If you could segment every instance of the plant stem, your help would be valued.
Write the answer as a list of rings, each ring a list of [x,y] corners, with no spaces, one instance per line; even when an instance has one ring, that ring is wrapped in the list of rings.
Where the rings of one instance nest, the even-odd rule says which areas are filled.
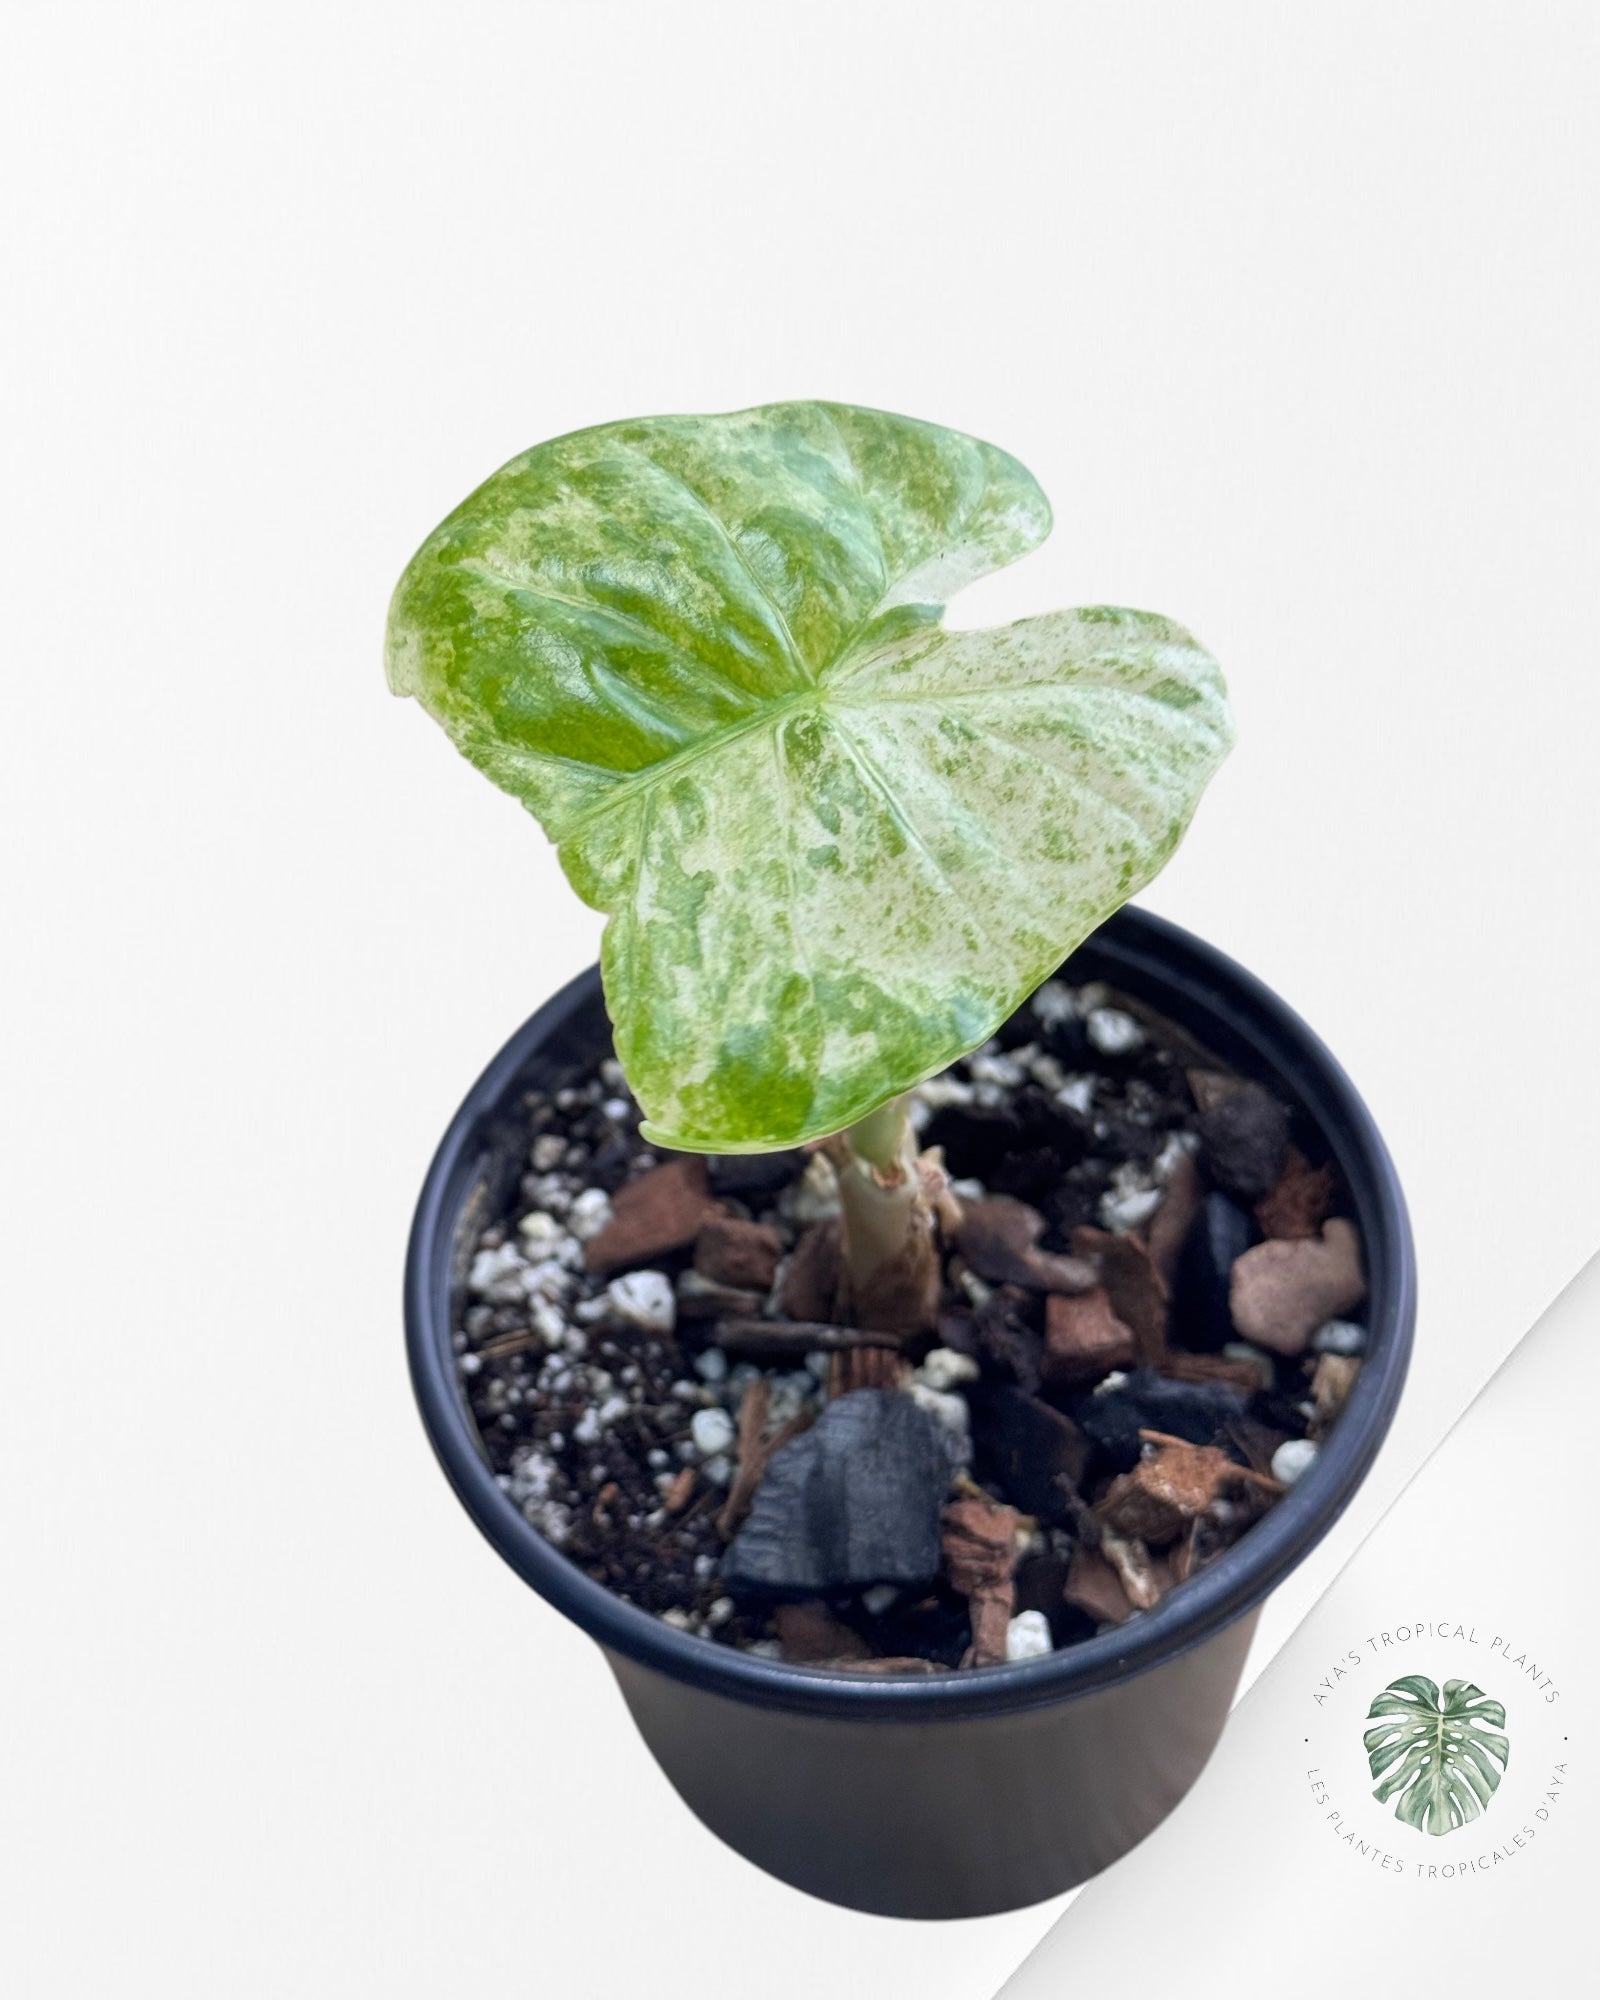
[[[861,1328],[901,1336],[931,1329],[937,1314],[939,1265],[934,1211],[919,1163],[909,1116],[909,1098],[901,1095],[823,1145],[838,1175],[842,1221],[842,1272],[850,1319]]]

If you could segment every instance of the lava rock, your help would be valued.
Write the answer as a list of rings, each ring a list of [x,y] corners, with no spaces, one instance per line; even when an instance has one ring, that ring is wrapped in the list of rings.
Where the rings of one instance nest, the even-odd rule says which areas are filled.
[[[1202,1112],[1195,1124],[1201,1143],[1200,1162],[1217,1188],[1243,1202],[1251,1204],[1264,1198],[1276,1185],[1285,1166],[1289,1148],[1289,1118],[1283,1106],[1258,1084],[1245,1082]]]
[[[1001,1488],[1020,1507],[1046,1524],[1060,1523],[1072,1517],[1072,1501],[1091,1457],[1090,1443],[1076,1423],[1055,1408],[1021,1389],[1007,1386],[971,1396],[974,1440],[979,1474]]]
[[[1195,1350],[1217,1350],[1236,1336],[1230,1308],[1230,1282],[1234,1264],[1255,1243],[1255,1226],[1251,1217],[1222,1193],[1208,1195],[1186,1238],[1178,1258],[1170,1323],[1175,1340]]]
[[[1230,1275],[1229,1299],[1232,1322],[1241,1336],[1288,1357],[1302,1352],[1321,1325],[1356,1306],[1366,1296],[1359,1239],[1353,1225],[1345,1218],[1333,1218],[1325,1224],[1319,1238],[1290,1240],[1267,1240],[1237,1258]]]
[[[895,1390],[863,1389],[830,1401],[815,1425],[774,1453],[755,1493],[748,1518],[723,1559],[722,1576],[729,1590],[781,1597],[817,1597],[879,1583],[922,1585],[933,1579],[940,1565],[940,1510],[952,1473],[952,1458],[938,1423],[908,1396]]]
[[[706,1157],[709,1186],[716,1194],[742,1197],[775,1195],[803,1173],[809,1156],[802,1149]]]
[[[1071,1412],[1080,1432],[1094,1448],[1094,1471],[1127,1472],[1138,1462],[1141,1454],[1140,1428],[1157,1430],[1193,1443],[1237,1451],[1228,1427],[1244,1417],[1250,1399],[1242,1389],[1225,1383],[1188,1383],[1167,1379],[1146,1368],[1131,1372],[1121,1384],[1077,1398]]]

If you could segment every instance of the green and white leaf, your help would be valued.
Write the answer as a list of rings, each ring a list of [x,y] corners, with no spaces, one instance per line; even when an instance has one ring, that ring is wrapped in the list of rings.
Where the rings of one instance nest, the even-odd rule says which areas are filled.
[[[1163,618],[1119,609],[1064,611],[991,631],[945,632],[939,615],[954,590],[1034,548],[1050,530],[1049,505],[1024,467],[987,443],[911,419],[833,404],[793,402],[722,416],[657,418],[603,426],[538,446],[495,473],[426,540],[396,589],[387,637],[390,685],[421,700],[467,756],[540,818],[580,896],[609,916],[601,961],[618,1054],[656,1141],[689,1149],[781,1147],[840,1129],[979,1043],[1170,855],[1232,737],[1221,673],[1185,631]]]
[[[1427,1676],[1409,1675],[1393,1683],[1373,1700],[1368,1715],[1374,1726],[1363,1735],[1372,1776],[1381,1780],[1372,1794],[1382,1804],[1393,1798],[1398,1819],[1432,1835],[1443,1835],[1477,1818],[1489,1803],[1509,1762],[1504,1705],[1487,1697],[1476,1685],[1457,1679],[1447,1680],[1442,1690]]]

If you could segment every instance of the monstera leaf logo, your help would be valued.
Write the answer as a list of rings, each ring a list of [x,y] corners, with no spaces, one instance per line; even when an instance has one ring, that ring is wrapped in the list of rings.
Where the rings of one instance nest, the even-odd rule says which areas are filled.
[[[1443,1689],[1424,1675],[1408,1675],[1390,1684],[1371,1703],[1364,1740],[1372,1776],[1379,1781],[1372,1795],[1382,1804],[1394,1797],[1396,1818],[1431,1835],[1444,1835],[1481,1816],[1499,1784],[1510,1759],[1504,1707],[1469,1681],[1447,1680]]]

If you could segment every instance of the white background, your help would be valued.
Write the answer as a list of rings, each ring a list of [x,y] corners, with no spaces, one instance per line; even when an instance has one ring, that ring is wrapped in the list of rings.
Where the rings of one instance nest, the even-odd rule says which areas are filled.
[[[1188,623],[1228,668],[1242,740],[1149,901],[1251,964],[1324,1032],[1387,1130],[1414,1204],[1425,1299],[1408,1402],[1361,1502],[1263,1619],[1260,1664],[1511,1344],[1592,1247],[1600,1067],[1594,1032],[1595,731],[1597,14],[1588,6],[273,6],[19,7],[10,18],[0,135],[5,154],[4,1042],[5,1757],[0,1985],[22,1996],[431,1995],[446,1991],[990,1995],[1054,1912],[920,1929],[837,1913],[755,1875],[691,1822],[634,1739],[597,1654],[503,1569],[448,1497],[411,1409],[399,1345],[399,1271],[409,1207],[432,1144],[481,1061],[598,943],[533,825],[381,684],[384,602],[413,545],[480,477],[539,438],[618,416],[823,394],[970,428],[1021,455],[1055,501],[1052,543],[963,602],[961,623],[1098,600],[1160,609]],[[1188,1990],[1235,1994],[1226,1958]],[[1298,1892],[1336,1908],[1337,1874]]]

